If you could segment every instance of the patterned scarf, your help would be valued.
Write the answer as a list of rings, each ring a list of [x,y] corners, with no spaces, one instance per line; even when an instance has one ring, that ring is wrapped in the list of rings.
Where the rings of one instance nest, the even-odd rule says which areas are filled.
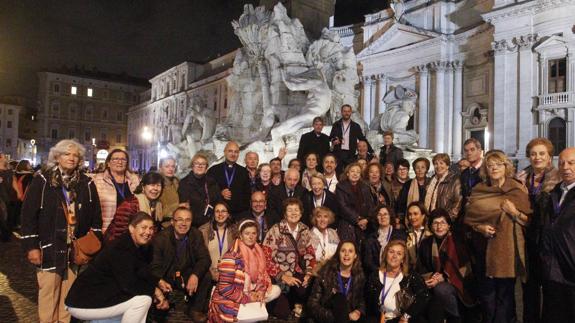
[[[57,165],[47,172],[47,176],[52,187],[63,187],[70,193],[69,197],[71,202],[75,202],[77,197],[77,189],[79,182],[80,176],[80,172],[78,168],[74,169],[70,175],[62,174],[61,170]]]
[[[271,283],[270,279],[266,271],[266,265],[265,256],[263,250],[259,244],[255,243],[253,247],[246,246],[240,239],[237,239],[236,242],[235,250],[239,251],[244,262],[245,271],[249,275],[251,282],[257,285],[265,286],[266,290]]]

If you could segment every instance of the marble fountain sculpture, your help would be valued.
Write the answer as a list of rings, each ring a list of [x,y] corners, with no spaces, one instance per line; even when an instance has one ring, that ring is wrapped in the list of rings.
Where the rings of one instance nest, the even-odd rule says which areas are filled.
[[[285,162],[296,156],[300,135],[311,130],[311,120],[317,116],[324,116],[325,123],[324,132],[329,133],[332,123],[340,117],[340,106],[348,103],[355,110],[352,117],[366,132],[368,128],[357,111],[359,92],[355,89],[359,82],[356,58],[352,48],[343,46],[336,32],[324,29],[320,39],[310,42],[299,20],[288,17],[285,7],[279,2],[271,12],[262,7],[245,6],[243,14],[231,24],[243,46],[236,55],[231,74],[227,80],[231,94],[227,120],[222,124],[216,124],[215,117],[202,98],[194,97],[186,110],[185,120],[182,126],[172,125],[169,117],[159,118],[156,127],[174,132],[168,145],[169,153],[177,157],[181,166],[189,165],[189,161],[195,153],[201,151],[208,154],[212,162],[219,160],[223,157],[223,148],[230,139],[238,142],[241,148],[240,163],[247,151],[255,151],[260,155],[260,162],[271,160],[284,146],[287,151]],[[392,115],[381,117],[381,125],[370,131],[371,136],[377,138],[386,127],[391,126],[409,145],[417,141],[417,133],[397,128],[406,124],[413,112],[417,95],[412,91],[404,91],[402,98],[395,98],[386,113]],[[189,169],[180,166],[180,174],[188,173]]]

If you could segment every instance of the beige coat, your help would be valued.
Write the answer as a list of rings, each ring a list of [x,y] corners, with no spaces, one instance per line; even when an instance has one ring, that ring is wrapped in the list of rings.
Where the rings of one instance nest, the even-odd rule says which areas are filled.
[[[179,198],[178,193],[179,181],[177,177],[172,180],[167,179],[169,178],[164,177],[164,187],[161,195],[159,200],[162,202],[163,208],[162,216],[164,219],[172,217],[172,213],[176,210],[179,204]]]

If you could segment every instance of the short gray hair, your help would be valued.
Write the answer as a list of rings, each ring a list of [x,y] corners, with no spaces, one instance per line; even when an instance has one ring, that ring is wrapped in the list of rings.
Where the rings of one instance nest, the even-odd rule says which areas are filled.
[[[46,165],[48,169],[50,169],[58,165],[57,159],[63,154],[67,152],[69,148],[77,148],[79,156],[79,161],[78,168],[84,168],[84,159],[86,151],[85,147],[79,143],[75,140],[71,139],[65,139],[60,141],[54,146],[50,149],[48,159]]]

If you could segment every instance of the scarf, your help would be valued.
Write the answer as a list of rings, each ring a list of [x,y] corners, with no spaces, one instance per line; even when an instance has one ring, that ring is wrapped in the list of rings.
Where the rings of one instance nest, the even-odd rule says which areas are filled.
[[[266,270],[266,262],[263,250],[259,244],[255,243],[253,247],[249,247],[243,243],[240,239],[236,239],[233,251],[234,250],[240,254],[242,259],[243,259],[245,272],[249,275],[251,283],[255,283],[257,287],[262,286],[267,290],[271,282]]]
[[[141,194],[134,194],[138,201],[139,210],[148,214],[153,217],[156,221],[161,222],[163,218],[162,211],[162,204],[158,201],[151,201],[145,196],[142,192]]]
[[[406,206],[415,201],[419,201],[420,199],[419,190],[419,186],[418,182],[416,178],[412,179],[409,187]]]
[[[431,253],[432,253],[432,259],[434,266],[436,272],[443,272],[447,275],[447,280],[456,288],[464,304],[468,305],[473,304],[473,300],[465,292],[463,280],[468,268],[464,266],[459,258],[453,237],[451,233],[448,233],[438,246],[438,239],[433,238]]]
[[[473,190],[466,207],[466,215],[464,219],[464,224],[474,227],[478,225],[487,224],[496,228],[497,234],[492,238],[488,239],[486,254],[486,275],[498,278],[513,278],[518,277],[525,278],[525,258],[523,226],[519,225],[512,220],[510,216],[503,212],[500,207],[501,203],[506,199],[510,200],[521,213],[530,216],[532,212],[526,188],[519,182],[511,178],[507,178],[502,186],[500,187],[483,182],[476,185]]]
[[[69,193],[70,202],[72,203],[76,201],[77,195],[77,189],[79,182],[80,176],[80,172],[78,168],[74,169],[70,175],[66,175],[62,173],[61,169],[57,166],[53,167],[47,174],[49,179],[51,187],[64,187]]]

